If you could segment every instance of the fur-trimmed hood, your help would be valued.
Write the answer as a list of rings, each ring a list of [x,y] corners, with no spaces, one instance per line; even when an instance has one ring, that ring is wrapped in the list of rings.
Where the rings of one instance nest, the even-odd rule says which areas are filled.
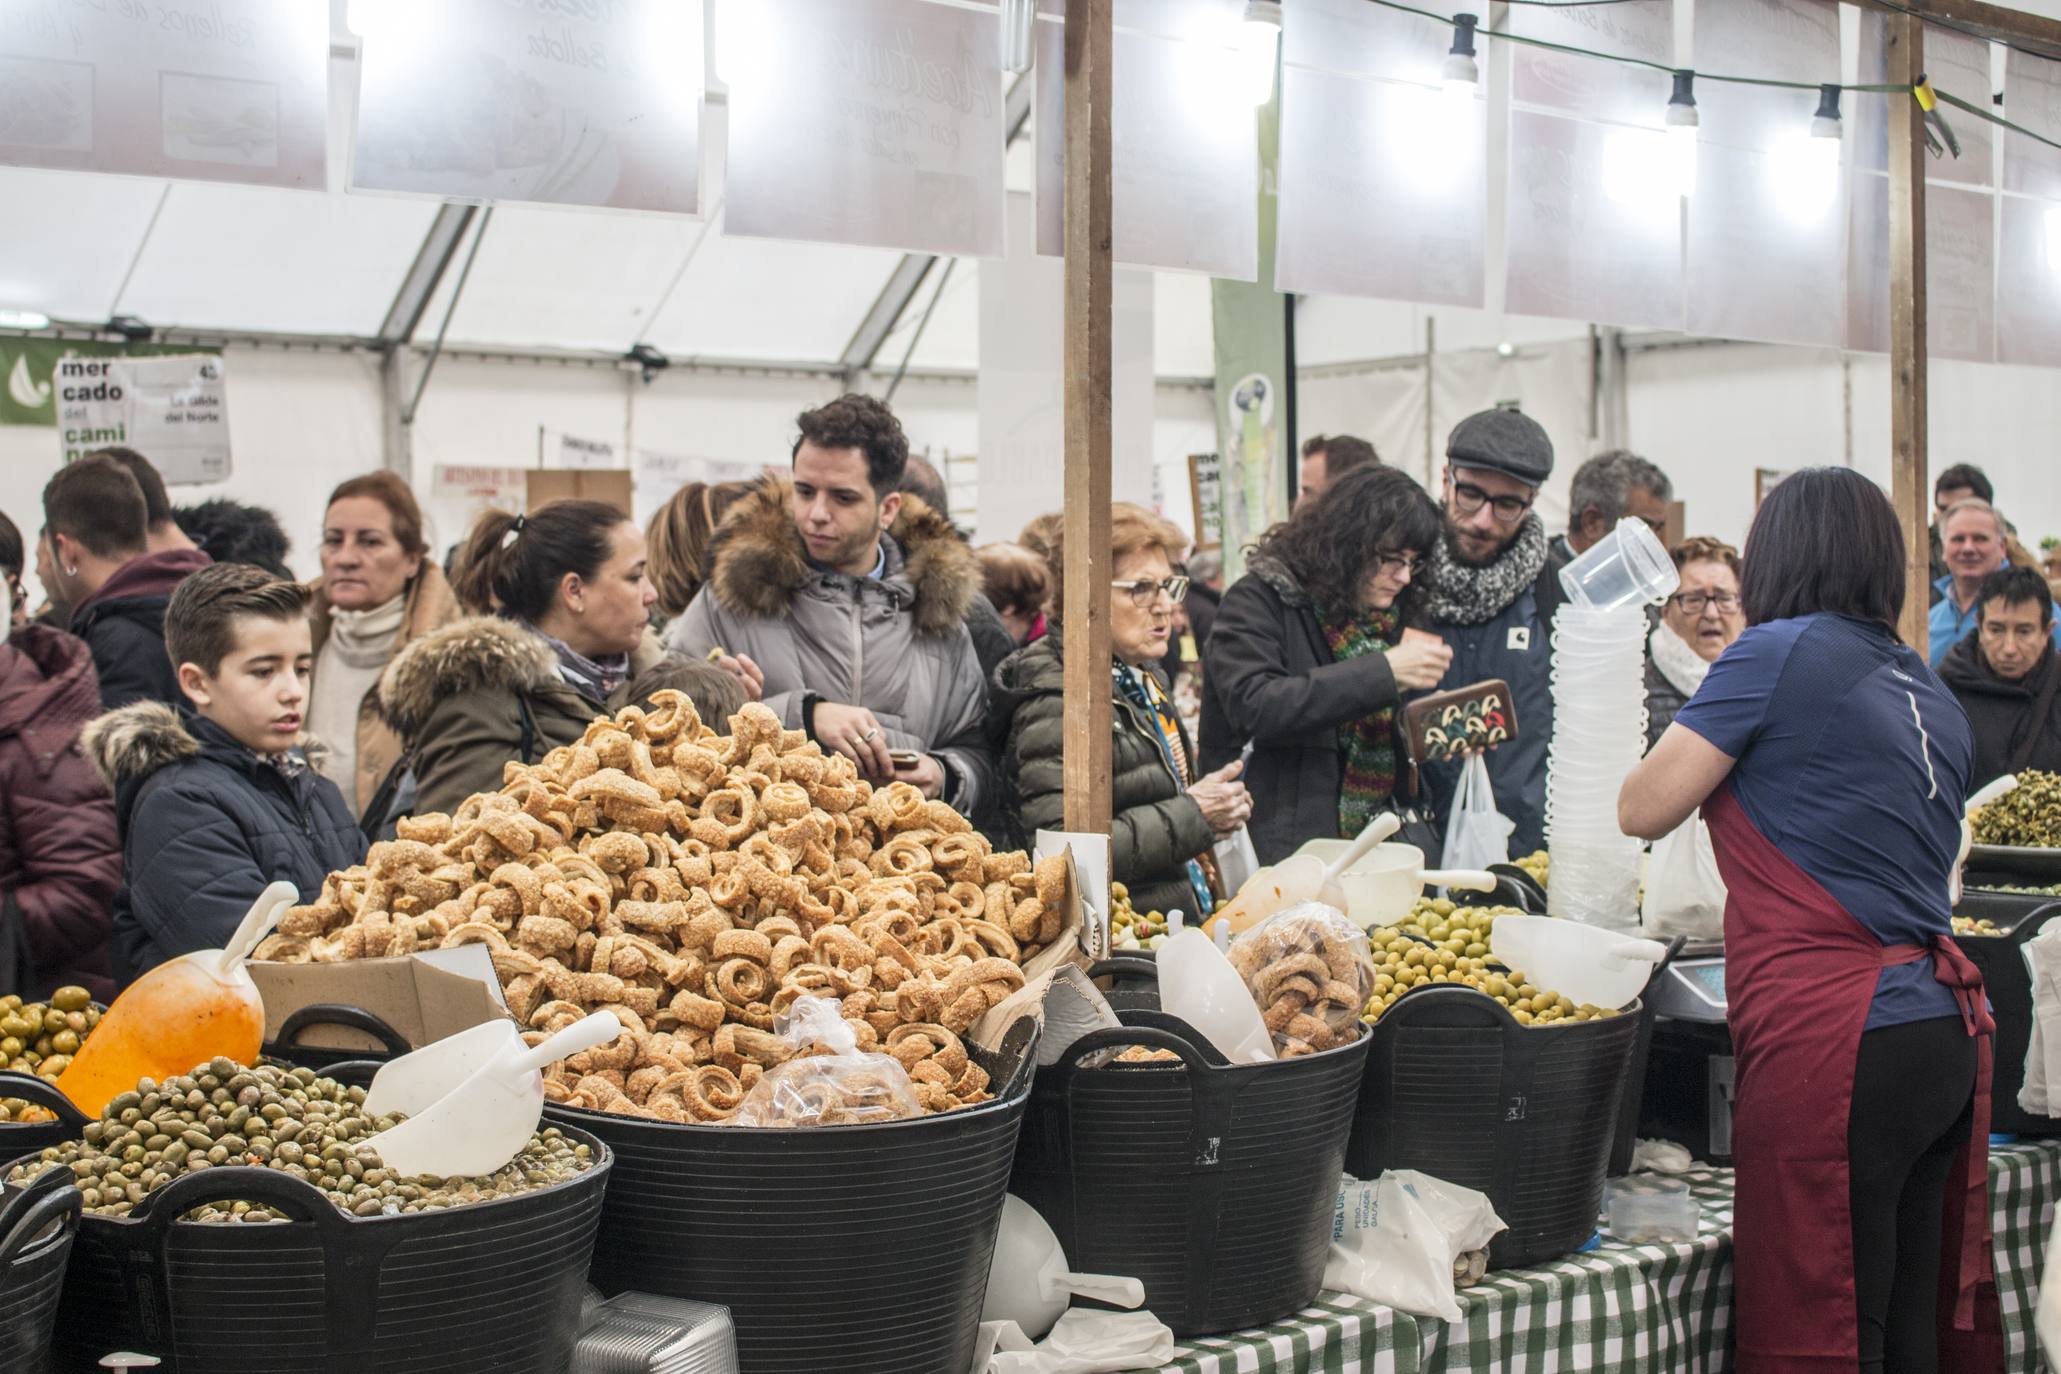
[[[557,677],[557,656],[544,639],[520,625],[499,616],[472,616],[459,619],[406,645],[383,670],[378,687],[380,716],[405,739],[411,739],[441,699],[486,690],[516,690],[536,687]]]
[[[106,785],[120,799],[160,770],[175,763],[208,753],[257,767],[256,755],[215,726],[190,722],[179,710],[161,703],[141,702],[104,714],[86,726],[80,736],[81,745]],[[317,770],[332,752],[316,738],[304,735],[294,748]],[[194,733],[195,726],[215,738],[202,738]]]
[[[774,476],[758,484],[732,507],[711,540],[711,592],[728,611],[772,620],[786,616],[797,593],[810,582],[826,575],[807,558],[791,514],[790,482]],[[906,601],[919,633],[933,638],[952,634],[962,626],[982,580],[978,560],[945,517],[914,496],[905,495],[887,542],[888,565],[882,580],[887,589]]]

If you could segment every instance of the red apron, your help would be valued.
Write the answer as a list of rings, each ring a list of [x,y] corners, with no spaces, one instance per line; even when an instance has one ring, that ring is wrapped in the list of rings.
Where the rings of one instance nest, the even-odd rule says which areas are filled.
[[[2004,1367],[2003,1334],[1991,1259],[1987,1174],[1992,1029],[1979,971],[1949,938],[1930,946],[1884,946],[1832,896],[1757,830],[1726,784],[1702,808],[1730,895],[1725,912],[1727,991],[1737,1073],[1733,1133],[1737,1189],[1734,1233],[1737,1356],[1741,1374],[1821,1374],[1858,1368],[1857,1323],[1848,1165],[1848,1127],[1860,1039],[1882,968],[1931,958],[1936,979],[1953,990],[1969,1034],[1980,1038],[1972,1135],[1956,1160],[1945,1198],[1941,1275],[1940,1353],[1942,1374],[1989,1374]]]

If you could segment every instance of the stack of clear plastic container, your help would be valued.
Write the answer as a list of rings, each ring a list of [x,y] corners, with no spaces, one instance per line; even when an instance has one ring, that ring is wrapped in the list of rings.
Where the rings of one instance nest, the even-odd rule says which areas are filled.
[[[1674,567],[1652,532],[1640,521],[1628,518],[1560,574],[1570,599],[1555,615],[1552,637],[1555,716],[1547,779],[1546,818],[1552,877],[1547,894],[1552,915],[1615,929],[1637,927],[1643,842],[1620,833],[1616,802],[1625,776],[1644,754],[1646,723],[1644,676],[1649,604],[1661,602],[1680,585]]]

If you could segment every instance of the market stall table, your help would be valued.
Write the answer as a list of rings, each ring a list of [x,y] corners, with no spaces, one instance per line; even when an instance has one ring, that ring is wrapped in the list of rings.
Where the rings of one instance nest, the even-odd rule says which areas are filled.
[[[1705,1169],[1686,1176],[1701,1213],[1699,1238],[1684,1244],[1632,1246],[1605,1238],[1597,1250],[1536,1268],[1498,1272],[1458,1295],[1463,1317],[1456,1324],[1416,1317],[1339,1293],[1325,1292],[1313,1306],[1266,1328],[1188,1343],[1180,1358],[1154,1374],[1446,1374],[1450,1371],[1583,1371],[1587,1374],[1623,1374],[1652,1369],[1718,1374],[1730,1369],[1732,1172]],[[2061,1142],[2031,1141],[1992,1148],[1990,1165],[1994,1247],[2011,1374],[2037,1374],[2042,1368],[2031,1326],[2047,1235],[2061,1191]]]

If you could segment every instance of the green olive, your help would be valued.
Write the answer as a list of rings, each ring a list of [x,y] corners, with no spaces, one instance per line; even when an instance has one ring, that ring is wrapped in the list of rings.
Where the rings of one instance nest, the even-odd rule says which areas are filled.
[[[82,1012],[91,1004],[91,993],[83,987],[72,985],[58,988],[49,998],[49,1006],[67,1013]]]

